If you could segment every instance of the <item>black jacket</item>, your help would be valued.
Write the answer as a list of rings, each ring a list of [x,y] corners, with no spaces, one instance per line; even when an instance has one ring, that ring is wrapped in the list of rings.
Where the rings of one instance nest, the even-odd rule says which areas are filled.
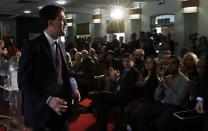
[[[61,88],[58,84],[57,79],[57,73],[55,65],[53,60],[49,43],[47,39],[44,34],[42,34],[33,40],[23,48],[22,55],[19,62],[18,79],[18,87],[22,90],[23,98],[22,102],[23,110],[24,117],[26,121],[34,127],[41,127],[45,124],[52,113],[56,113],[46,104],[46,102],[49,96],[54,96],[62,98],[66,100],[71,100],[72,93],[69,80],[70,74],[67,68],[65,61],[65,51],[63,43],[59,44],[61,49],[62,59],[62,69],[63,85]],[[63,118],[67,115],[62,115]]]
[[[139,74],[137,70],[133,67],[125,74],[127,75],[124,75],[124,70],[122,73],[121,71],[120,79],[118,81],[117,86],[117,90],[119,86],[119,90],[116,91],[115,94],[124,104],[129,102],[133,100],[134,99],[138,98],[139,93],[137,91],[136,82],[139,76]]]

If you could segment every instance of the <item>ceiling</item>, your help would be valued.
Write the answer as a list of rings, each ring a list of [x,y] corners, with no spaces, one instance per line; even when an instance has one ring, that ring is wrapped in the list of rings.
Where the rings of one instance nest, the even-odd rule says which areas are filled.
[[[38,8],[39,6],[43,6],[49,4],[57,4],[56,1],[57,0],[0,0],[0,18],[12,18],[18,16],[27,15],[23,13],[23,10],[31,10],[32,12],[30,15],[34,16],[38,14],[39,9]],[[65,8],[67,13],[76,13],[93,14],[93,12],[95,9],[99,9],[108,8],[113,5],[119,5],[119,3],[123,5],[128,6],[132,4],[132,2],[145,1],[143,0],[65,0],[67,1],[66,5],[64,5]],[[150,0],[145,0],[148,1],[152,1]],[[154,1],[156,0],[151,0]]]

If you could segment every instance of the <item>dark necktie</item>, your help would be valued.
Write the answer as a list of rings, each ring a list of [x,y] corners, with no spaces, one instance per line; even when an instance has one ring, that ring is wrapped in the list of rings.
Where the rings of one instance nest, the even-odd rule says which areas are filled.
[[[55,61],[57,72],[57,81],[59,85],[63,84],[62,73],[62,68],[61,53],[60,48],[58,43],[57,42],[53,43],[56,45],[56,50]]]

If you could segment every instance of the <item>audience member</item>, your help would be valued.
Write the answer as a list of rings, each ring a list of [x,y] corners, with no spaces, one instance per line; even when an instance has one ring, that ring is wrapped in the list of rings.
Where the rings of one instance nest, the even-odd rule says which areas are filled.
[[[154,97],[155,90],[158,85],[158,82],[156,70],[156,62],[153,57],[148,57],[145,62],[145,68],[143,73],[142,76],[140,75],[136,84],[137,84],[139,91],[139,99],[135,100],[128,104],[128,105],[125,109],[125,120],[126,124],[134,125],[133,123],[135,122],[133,118],[134,118],[134,110],[145,104],[151,104],[155,102]]]
[[[198,44],[199,48],[199,54],[197,55],[201,56],[204,56],[205,55],[205,51],[206,51],[208,45],[208,41],[206,36],[201,36],[199,39],[199,46]]]
[[[81,52],[77,52],[75,55],[74,61],[72,61],[72,69],[75,73],[78,72],[78,71],[80,67],[80,65],[82,61],[82,56]]]
[[[76,48],[73,48],[69,50],[69,53],[71,57],[71,61],[75,61],[75,56],[77,52],[78,52]]]
[[[157,130],[162,131],[166,131],[168,127],[168,125],[169,119],[173,112],[177,110],[177,107],[183,105],[185,101],[185,99],[187,95],[187,89],[186,84],[188,80],[188,78],[180,72],[180,61],[178,57],[174,56],[170,56],[169,60],[168,69],[169,70],[171,74],[170,75],[165,77],[159,75],[158,78],[159,82],[159,86],[156,88],[155,95],[155,99],[157,103],[141,107],[136,109],[136,120],[135,118],[136,124],[132,127],[136,128],[135,130],[147,131],[151,131],[151,122],[155,123]]]
[[[93,48],[90,48],[89,51],[89,56],[96,64],[98,61],[98,60],[96,52]]]
[[[197,55],[191,52],[189,52],[185,54],[183,58],[181,68],[181,73],[182,71],[184,75],[185,74],[189,79],[196,79],[197,75],[197,70],[196,66],[198,61],[198,59]]]
[[[141,74],[143,72],[144,64],[144,59],[145,53],[143,49],[136,49],[133,54],[134,55],[134,59],[135,67]]]
[[[121,36],[119,38],[119,51],[118,49],[119,52],[117,53],[123,54],[128,52],[128,47],[126,43],[124,42],[124,38],[125,37]]]
[[[136,33],[132,33],[130,37],[130,42],[128,43],[129,49],[128,49],[131,54],[135,49],[139,49],[140,47],[139,41],[137,41],[137,34]]]
[[[145,33],[146,32],[142,31],[139,33],[139,37],[138,41],[140,44],[140,48],[143,48],[145,44]]]
[[[82,56],[82,62],[80,63],[78,71],[76,73],[78,77],[77,82],[78,80],[78,84],[80,88],[80,92],[82,97],[85,98],[87,96],[88,92],[92,90],[93,86],[92,79],[93,81],[95,64],[94,62],[89,56],[89,54],[87,50],[84,50],[81,52]]]
[[[117,38],[117,35],[113,35],[112,37],[112,41],[111,42],[107,44],[106,48],[108,49],[106,50],[117,51],[119,50],[119,42]]]
[[[208,69],[208,60],[207,62],[208,55],[207,48],[206,50],[205,61],[205,65],[204,67],[202,76],[200,80],[199,85],[200,91],[198,96],[196,100],[197,100],[197,103],[195,107],[196,111],[201,114],[204,114],[203,125],[203,131],[207,131],[208,129],[208,112],[206,106],[207,108],[208,89],[207,91],[208,88],[207,87]]]
[[[145,37],[143,49],[145,52],[145,57],[150,56],[157,56],[155,43],[154,42],[151,38],[150,40],[151,36],[151,33],[147,32],[145,35]]]
[[[66,55],[66,62],[68,69],[72,69],[72,63],[70,54],[67,52]]]
[[[136,91],[136,81],[138,77],[138,73],[136,69],[133,66],[133,56],[130,54],[124,54],[123,58],[123,62],[124,70],[121,72],[120,77],[116,83],[115,85],[116,90],[112,93],[108,92],[101,92],[91,93],[91,95],[94,98],[96,107],[97,115],[97,122],[100,127],[100,131],[106,131],[107,129],[108,111],[112,106],[116,106],[123,107],[129,102],[133,100],[138,97],[138,93],[134,91]]]

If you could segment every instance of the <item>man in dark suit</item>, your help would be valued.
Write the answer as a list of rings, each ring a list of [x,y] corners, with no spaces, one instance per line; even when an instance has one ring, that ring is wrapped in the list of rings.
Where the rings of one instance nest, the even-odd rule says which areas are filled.
[[[65,29],[67,25],[66,19],[63,8],[58,6],[53,5],[49,5],[42,8],[39,13],[40,19],[44,32],[24,47],[19,63],[18,78],[18,86],[22,91],[23,97],[22,101],[23,107],[23,114],[26,122],[32,126],[33,131],[67,131],[67,122],[69,110],[71,106],[71,101],[74,94],[79,94],[77,88],[76,83],[69,72],[66,65],[65,58],[65,49],[63,43],[59,42],[57,39],[65,34]]]
[[[203,72],[204,72],[202,77],[201,78],[199,86],[201,91],[200,92],[199,96],[197,98],[197,103],[195,108],[197,112],[202,114],[203,112],[204,114],[204,121],[203,126],[204,124],[203,129],[203,131],[207,131],[208,129],[208,90],[207,86],[208,86],[207,82],[208,74],[208,48],[206,49],[205,62],[205,67]]]
[[[91,96],[94,100],[97,113],[97,125],[98,123],[100,127],[100,131],[105,131],[107,130],[108,110],[112,107],[116,106],[117,107],[123,107],[131,101],[137,98],[138,98],[138,94],[136,86],[136,82],[139,75],[138,71],[133,67],[133,57],[131,54],[127,53],[123,55],[123,63],[124,69],[121,73],[120,78],[116,81],[115,86],[116,90],[113,92],[95,92],[90,94]]]
[[[140,44],[138,40],[137,39],[137,34],[136,33],[132,33],[130,37],[130,42],[128,44],[128,49],[131,54],[135,49],[140,49]]]

